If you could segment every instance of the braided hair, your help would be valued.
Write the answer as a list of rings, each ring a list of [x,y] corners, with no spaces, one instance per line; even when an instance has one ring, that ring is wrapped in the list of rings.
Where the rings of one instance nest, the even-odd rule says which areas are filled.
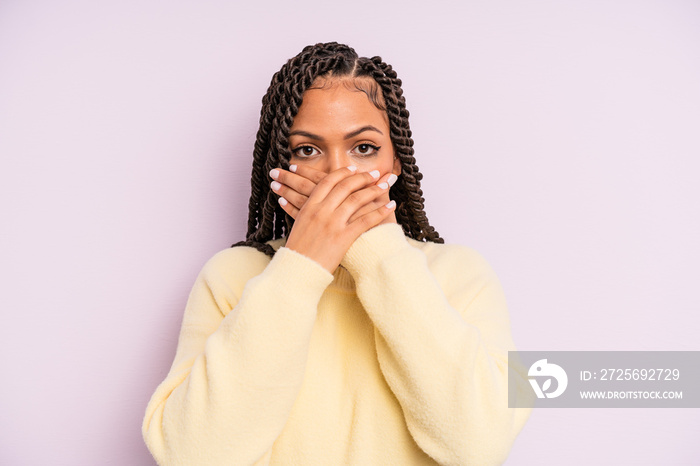
[[[254,147],[248,222],[246,239],[231,246],[250,246],[270,256],[274,256],[275,250],[265,242],[287,236],[291,230],[294,220],[282,209],[270,187],[269,171],[278,167],[288,169],[292,154],[288,142],[290,128],[302,102],[304,92],[309,89],[317,78],[326,77],[370,78],[370,90],[354,81],[357,89],[366,93],[375,106],[387,113],[394,150],[401,163],[401,174],[390,190],[390,196],[397,204],[395,215],[405,234],[415,240],[441,243],[445,242],[429,223],[424,210],[424,199],[420,184],[422,176],[415,162],[412,135],[408,121],[409,113],[406,107],[400,80],[395,71],[378,56],[370,58],[359,57],[353,48],[331,41],[305,47],[300,54],[291,59],[274,75],[263,99],[259,126]]]

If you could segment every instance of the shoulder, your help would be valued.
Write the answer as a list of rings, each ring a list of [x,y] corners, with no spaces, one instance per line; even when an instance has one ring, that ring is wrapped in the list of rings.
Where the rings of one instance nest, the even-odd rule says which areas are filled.
[[[485,272],[493,273],[493,270],[485,258],[477,251],[470,247],[457,244],[426,242],[418,241],[407,237],[407,242],[413,247],[422,251],[425,255],[430,266],[441,267],[478,270]]]
[[[250,279],[259,275],[271,261],[271,257],[250,246],[237,246],[222,250],[213,255],[205,264],[200,272],[198,280],[205,282],[214,295],[225,295],[229,300],[240,296],[244,286]],[[276,250],[283,244],[279,240],[267,242]]]
[[[206,276],[227,274],[233,269],[242,270],[255,269],[266,266],[270,262],[270,257],[254,248],[247,246],[237,246],[228,248],[220,251],[213,255],[205,264],[202,271]]]
[[[487,260],[477,251],[473,248],[457,244],[450,244],[418,241],[407,237],[409,245],[422,251],[425,255],[428,267],[436,278],[446,290],[456,287],[467,287],[471,289],[480,289],[490,283],[497,283],[498,279],[493,269]]]
[[[494,270],[481,254],[472,248],[455,244],[425,243],[408,239],[410,245],[424,252],[431,273],[441,288],[450,304],[461,313],[464,318],[472,324],[477,325],[483,330],[491,329],[494,335],[498,334],[505,339],[502,343],[502,347],[511,347],[507,331],[503,332],[509,325],[508,307],[505,293]]]

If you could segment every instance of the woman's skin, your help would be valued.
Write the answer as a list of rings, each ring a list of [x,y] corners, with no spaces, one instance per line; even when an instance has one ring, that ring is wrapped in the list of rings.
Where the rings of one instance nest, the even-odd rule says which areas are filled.
[[[348,249],[361,234],[375,226],[384,223],[396,223],[394,202],[389,199],[389,186],[394,183],[401,170],[400,161],[395,157],[386,113],[375,106],[364,92],[355,89],[351,81],[325,80],[322,87],[307,90],[290,131],[289,141],[292,152],[290,172],[279,168],[271,171],[273,191],[280,195],[280,205],[295,221],[285,246],[314,260],[331,273],[335,271]]]

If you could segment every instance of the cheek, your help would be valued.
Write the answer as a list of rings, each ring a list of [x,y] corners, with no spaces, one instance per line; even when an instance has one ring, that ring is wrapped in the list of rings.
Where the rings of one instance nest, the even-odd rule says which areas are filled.
[[[317,170],[322,171],[327,173],[327,169],[320,158],[315,158],[309,159],[301,157],[292,157],[289,164],[295,164],[300,165],[311,168]]]
[[[360,161],[356,162],[357,167],[359,172],[369,172],[373,170],[378,170],[382,174],[390,173],[393,169],[393,164],[391,161],[381,160],[373,159],[375,160]]]
[[[394,164],[395,160],[393,150],[384,154],[379,162],[380,168],[377,168],[383,173],[388,173],[394,171]]]
[[[392,151],[382,153],[379,157],[373,158],[368,158],[367,160],[357,163],[358,169],[362,172],[366,172],[374,170],[379,170],[383,174],[393,171],[394,167],[394,152]]]

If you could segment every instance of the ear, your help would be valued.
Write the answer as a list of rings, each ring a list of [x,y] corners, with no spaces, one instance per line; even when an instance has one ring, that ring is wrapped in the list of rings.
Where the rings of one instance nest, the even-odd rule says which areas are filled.
[[[394,156],[393,168],[392,173],[398,176],[401,174],[402,170],[400,159],[396,156]]]

